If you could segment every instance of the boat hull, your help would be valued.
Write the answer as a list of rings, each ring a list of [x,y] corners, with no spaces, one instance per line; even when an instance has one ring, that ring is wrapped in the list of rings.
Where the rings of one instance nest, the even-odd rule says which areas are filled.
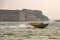
[[[34,26],[36,28],[44,28],[48,26],[49,24],[48,23],[46,24],[42,23],[44,24],[34,23],[30,23],[30,25]]]

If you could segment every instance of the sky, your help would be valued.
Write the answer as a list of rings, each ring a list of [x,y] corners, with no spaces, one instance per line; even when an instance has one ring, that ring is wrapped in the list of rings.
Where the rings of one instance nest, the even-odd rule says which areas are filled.
[[[14,10],[18,9],[22,10],[20,9],[28,9],[37,10],[41,10],[44,15],[45,15],[50,19],[60,19],[60,0],[0,0],[0,9],[10,9]]]

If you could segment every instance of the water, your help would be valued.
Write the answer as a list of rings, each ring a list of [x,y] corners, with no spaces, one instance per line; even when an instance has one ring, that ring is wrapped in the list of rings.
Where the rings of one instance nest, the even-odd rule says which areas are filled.
[[[15,27],[21,24],[26,23],[30,23],[28,22],[0,22],[0,28],[9,27],[11,26],[12,28],[14,26]],[[60,22],[46,22],[44,23],[49,23],[49,25],[45,28],[51,29],[49,28],[53,29],[52,28],[56,29],[60,29]],[[39,22],[40,23],[39,21],[35,21],[35,22]],[[31,20],[30,22],[32,22]]]
[[[15,27],[23,23],[30,23],[28,22],[0,22],[0,28],[3,28],[4,26],[4,29],[0,29],[0,40],[60,40],[60,22],[46,22],[44,23],[49,23],[49,24],[46,28],[42,29],[34,28],[33,29],[27,28],[28,29],[22,28],[17,28],[15,29],[11,28],[13,29],[9,28],[5,28],[8,27]],[[39,21],[39,23],[40,23],[40,22]]]
[[[47,28],[59,29],[60,29],[60,22],[49,22],[49,26],[48,24]]]

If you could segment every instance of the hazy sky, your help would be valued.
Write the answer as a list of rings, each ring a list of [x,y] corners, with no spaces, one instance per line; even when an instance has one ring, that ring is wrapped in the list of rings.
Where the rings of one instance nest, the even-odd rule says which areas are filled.
[[[43,14],[47,16],[51,19],[60,19],[60,0],[0,0],[0,9],[24,9],[24,8],[28,9],[32,9],[35,10],[33,9],[38,10],[42,10]]]

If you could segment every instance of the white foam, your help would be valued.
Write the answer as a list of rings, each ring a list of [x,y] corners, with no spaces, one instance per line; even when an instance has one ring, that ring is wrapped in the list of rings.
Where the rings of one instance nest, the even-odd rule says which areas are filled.
[[[1,26],[0,28],[33,28],[35,27],[28,24],[19,24],[21,25],[14,26],[10,25],[12,26]]]
[[[26,28],[31,27],[29,28],[33,28],[35,27],[27,24],[21,24],[17,26],[21,28]]]

